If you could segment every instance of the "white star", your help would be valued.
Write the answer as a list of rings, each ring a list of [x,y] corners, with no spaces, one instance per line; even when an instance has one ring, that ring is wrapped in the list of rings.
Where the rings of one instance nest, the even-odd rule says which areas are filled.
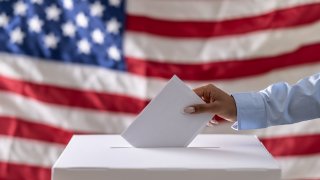
[[[32,17],[29,21],[28,19],[28,23],[30,31],[38,33],[40,32],[42,27],[43,23],[38,17],[39,16],[36,16]]]
[[[70,10],[73,9],[73,1],[71,0],[63,0],[63,5],[66,9]]]
[[[9,18],[5,13],[1,13],[3,14],[0,14],[0,27],[4,27],[3,28],[8,25],[9,19]]]
[[[19,44],[22,44],[24,37],[25,36],[23,32],[22,32],[20,27],[17,27],[17,28],[13,30],[10,34],[10,38],[11,42]]]
[[[98,1],[94,2],[94,4],[91,4],[90,7],[90,11],[92,16],[96,16],[101,17],[103,14],[103,12],[105,8],[100,2],[101,1]]]
[[[81,53],[85,54],[89,54],[91,50],[90,43],[87,41],[89,40],[83,39],[81,40],[77,43],[78,48],[80,52]]]
[[[50,33],[50,34],[45,36],[44,38],[44,42],[47,47],[50,48],[55,49],[57,46],[58,41],[59,41],[58,39],[54,34]]]
[[[121,57],[119,49],[115,46],[111,46],[107,51],[108,55],[111,59],[113,59],[117,61],[119,61]]]
[[[113,18],[107,22],[107,26],[106,28],[109,33],[111,33],[118,34],[119,32],[120,26],[121,28],[121,23],[118,22],[116,18]]]
[[[26,14],[27,6],[26,4],[23,3],[25,2],[19,1],[15,3],[13,9],[14,9],[14,13],[15,15],[19,15],[24,16]]]
[[[62,25],[62,29],[64,36],[70,37],[74,37],[76,31],[76,27],[72,24],[74,23],[68,22]]]
[[[103,44],[104,40],[104,35],[100,29],[95,29],[92,33],[91,35],[94,42],[98,44]]]
[[[110,6],[119,7],[121,3],[121,0],[109,0],[109,2]]]
[[[46,8],[46,11],[45,9],[47,19],[50,20],[58,21],[59,20],[59,16],[61,12],[59,8],[55,5],[51,5],[50,7]]]
[[[88,19],[84,13],[82,12],[81,12],[77,14],[76,17],[76,22],[78,26],[85,28],[88,26]]]
[[[32,3],[40,5],[43,4],[43,0],[32,0]]]

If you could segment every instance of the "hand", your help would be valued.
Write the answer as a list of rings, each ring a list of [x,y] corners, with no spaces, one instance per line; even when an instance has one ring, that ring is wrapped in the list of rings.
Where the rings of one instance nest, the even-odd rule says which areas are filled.
[[[185,113],[195,114],[196,113],[211,112],[229,121],[234,122],[236,119],[237,113],[236,104],[234,98],[226,93],[220,89],[211,84],[207,84],[209,85],[204,86],[194,89],[194,91],[199,97],[203,99],[206,103],[202,104],[197,104],[186,107],[184,110]]]

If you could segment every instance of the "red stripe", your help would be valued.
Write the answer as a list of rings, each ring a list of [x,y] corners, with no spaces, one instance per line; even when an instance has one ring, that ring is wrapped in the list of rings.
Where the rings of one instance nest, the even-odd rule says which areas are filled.
[[[0,162],[0,179],[3,180],[23,180],[27,179],[34,180],[50,180],[51,178],[51,172],[50,168],[39,167],[35,166],[20,164],[10,163],[4,162]]]
[[[261,141],[272,155],[276,157],[290,156],[307,155],[315,154],[320,153],[320,134],[314,134],[310,135],[306,135],[294,136],[282,137],[264,138],[260,139]]]
[[[41,101],[49,103],[67,106],[74,107],[85,108],[104,111],[108,111],[130,113],[136,114],[140,112],[148,102],[137,98],[131,97],[124,95],[115,94],[111,94],[89,91],[72,89],[45,84],[41,84],[14,79],[4,76],[0,76],[0,90],[13,92],[18,94],[32,98]]]
[[[207,63],[195,64],[179,64],[162,62],[157,62],[153,60],[144,60],[138,59],[131,57],[126,57],[129,72],[147,77],[171,78],[175,74],[181,78],[185,80],[208,80],[229,79],[250,76],[261,74],[265,73],[272,70],[291,66],[296,65],[318,62],[320,62],[320,44],[315,44],[311,45],[305,46],[295,51],[290,53],[272,57],[259,58],[244,60],[228,60],[224,61]],[[183,63],[183,60],[179,61]]]
[[[37,123],[29,122],[26,120],[19,118],[14,117],[0,116],[0,134],[10,136],[32,139],[49,142],[62,144],[66,145],[69,141],[71,138],[73,134],[73,132],[59,128],[43,124]]]
[[[197,38],[203,38],[220,36],[241,34],[260,30],[273,29],[298,26],[314,22],[320,19],[320,5],[318,2],[317,4],[313,4],[284,9],[257,16],[237,19],[218,21],[206,22],[208,21],[175,21],[163,20],[142,16],[128,15],[127,20],[127,30],[148,33],[163,36]]]

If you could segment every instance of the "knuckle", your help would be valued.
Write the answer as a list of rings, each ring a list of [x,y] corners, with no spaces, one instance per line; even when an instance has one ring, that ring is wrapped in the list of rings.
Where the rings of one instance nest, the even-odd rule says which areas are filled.
[[[211,89],[215,88],[216,87],[212,84],[208,84],[207,87]]]
[[[207,84],[206,87],[212,87],[212,84]]]

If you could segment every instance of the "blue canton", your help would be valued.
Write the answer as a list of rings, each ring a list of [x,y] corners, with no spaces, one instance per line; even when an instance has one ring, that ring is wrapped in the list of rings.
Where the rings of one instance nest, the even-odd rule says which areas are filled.
[[[31,56],[50,61],[58,61],[66,63],[74,63],[100,66],[117,70],[126,70],[123,54],[123,37],[125,21],[125,2],[122,0],[47,0],[0,0],[0,51],[4,52]]]

